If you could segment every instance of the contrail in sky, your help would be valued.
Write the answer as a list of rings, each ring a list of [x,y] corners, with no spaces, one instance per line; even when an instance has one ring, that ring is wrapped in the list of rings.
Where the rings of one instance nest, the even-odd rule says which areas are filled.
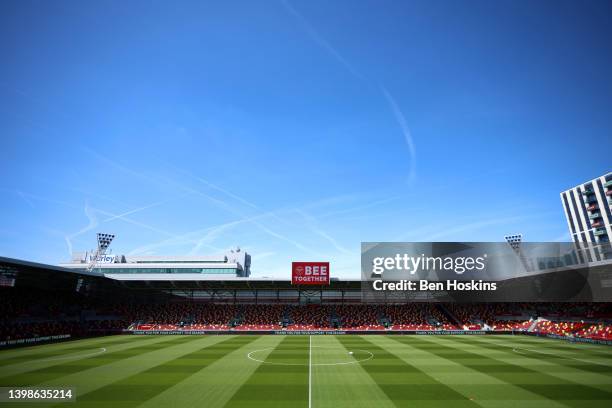
[[[409,181],[414,182],[416,178],[416,151],[415,144],[413,139],[405,117],[395,100],[385,87],[380,87],[386,99],[390,106],[395,118],[399,125],[404,136],[410,155],[410,162]]]
[[[288,0],[281,0],[281,3],[290,14],[297,18],[311,39],[324,49],[336,60],[342,65],[354,76],[360,80],[370,82],[366,77],[353,67],[353,65],[345,58],[341,54],[333,45],[322,36],[318,32],[308,21],[307,19],[292,6]],[[416,178],[416,147],[405,116],[396,101],[385,87],[381,85],[380,89],[391,109],[395,119],[400,127],[409,151],[410,159],[409,182],[414,182]]]

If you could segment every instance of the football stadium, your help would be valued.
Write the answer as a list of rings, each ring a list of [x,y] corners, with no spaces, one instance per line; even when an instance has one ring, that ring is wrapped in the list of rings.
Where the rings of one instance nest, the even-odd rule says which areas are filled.
[[[612,400],[612,306],[609,302],[447,302],[392,299],[384,303],[365,302],[360,280],[334,279],[328,263],[295,262],[290,280],[248,278],[249,255],[237,249],[216,257],[131,257],[105,255],[113,235],[98,233],[99,247],[95,254],[75,255],[72,262],[59,267],[0,257],[3,288],[0,364],[0,386],[17,394],[2,399],[2,405],[21,406],[20,397],[34,405],[68,403],[86,407],[121,406],[290,407],[531,406],[604,407]],[[609,292],[610,267],[602,269],[604,291]],[[320,273],[315,282],[295,278],[309,271]],[[517,291],[516,283],[508,290]]]

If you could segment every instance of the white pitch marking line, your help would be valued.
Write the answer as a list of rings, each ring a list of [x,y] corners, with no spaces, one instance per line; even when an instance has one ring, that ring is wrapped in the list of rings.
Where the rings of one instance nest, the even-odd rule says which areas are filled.
[[[564,356],[552,353],[549,353],[541,351],[519,347],[514,347],[513,346],[512,351],[519,354],[524,354],[517,350],[522,350],[529,351],[546,355],[549,355],[565,359],[570,359],[587,363],[600,365],[608,367],[612,367],[612,366],[611,366],[607,364],[594,361],[587,360],[566,356]]]
[[[95,356],[103,353],[107,351],[107,349],[103,347],[101,347],[98,352],[82,355],[70,355],[58,357],[54,357],[41,359],[37,360],[32,360],[32,362],[39,362],[60,360],[69,359],[78,359],[82,358]]]
[[[312,380],[311,382],[312,374],[312,357],[311,359],[312,353],[312,337],[313,336],[309,335],[309,408],[313,407],[312,406]]]
[[[253,354],[260,352],[274,349],[274,347],[250,351],[252,352],[247,353],[246,357],[251,360],[259,363],[266,364],[274,365],[295,366],[305,366],[307,363],[294,363],[274,362],[270,362],[253,357]],[[345,365],[358,364],[362,362],[368,361],[374,357],[373,353],[367,350],[359,349],[352,349],[355,351],[360,351],[369,355],[368,357],[360,360],[354,360],[345,362],[327,363],[315,363],[311,366],[330,366]],[[326,348],[321,346],[312,346],[312,348]]]

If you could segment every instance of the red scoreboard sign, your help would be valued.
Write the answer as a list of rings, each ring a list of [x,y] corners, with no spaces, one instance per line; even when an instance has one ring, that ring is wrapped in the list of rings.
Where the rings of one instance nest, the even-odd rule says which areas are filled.
[[[297,285],[329,285],[330,281],[330,273],[329,262],[292,262],[292,284]]]

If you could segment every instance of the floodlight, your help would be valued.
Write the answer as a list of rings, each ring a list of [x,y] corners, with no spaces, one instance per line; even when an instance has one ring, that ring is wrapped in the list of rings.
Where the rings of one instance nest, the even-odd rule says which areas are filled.
[[[508,235],[504,237],[506,241],[511,247],[514,251],[519,251],[522,240],[522,234],[514,234],[512,235]]]
[[[96,266],[100,257],[105,255],[108,248],[115,237],[115,234],[97,233],[97,241],[98,243],[97,248],[88,266],[87,271],[91,272]]]

